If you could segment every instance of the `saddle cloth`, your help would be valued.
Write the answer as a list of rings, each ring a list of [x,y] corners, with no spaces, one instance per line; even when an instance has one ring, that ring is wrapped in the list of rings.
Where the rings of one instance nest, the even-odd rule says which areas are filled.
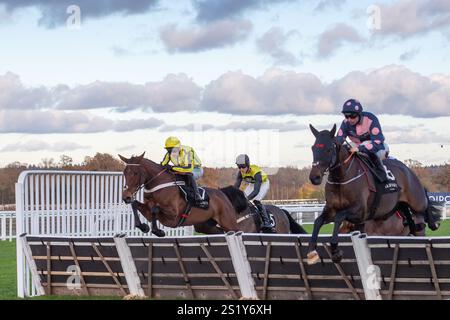
[[[194,195],[193,188],[184,184],[185,185],[180,185],[178,186],[181,194],[187,202],[191,204],[191,206],[196,207],[197,207],[197,205],[194,199]],[[204,187],[198,187],[199,192],[202,201],[206,201],[209,205],[209,196]],[[184,178],[179,176],[177,176],[177,181],[181,181],[185,182]],[[202,209],[206,209],[208,208],[204,208]]]
[[[389,168],[388,164],[384,159],[383,163],[385,170],[387,178],[387,182],[384,183],[380,181],[376,168],[372,161],[368,157],[359,155],[359,158],[366,166],[372,175],[374,179],[375,186],[374,187],[377,193],[385,194],[390,193],[399,192],[400,188],[397,183],[396,178],[393,173]]]

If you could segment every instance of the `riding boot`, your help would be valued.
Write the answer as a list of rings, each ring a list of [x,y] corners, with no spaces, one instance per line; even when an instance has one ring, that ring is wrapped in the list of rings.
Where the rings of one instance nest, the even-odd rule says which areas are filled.
[[[201,196],[199,192],[197,184],[192,174],[188,174],[187,176],[189,181],[189,185],[192,187],[194,194],[194,200],[197,206],[202,207],[202,208],[207,206],[207,203],[201,199]]]
[[[258,209],[259,212],[262,219],[262,222],[261,229],[263,232],[264,233],[275,233],[275,231],[271,226],[270,219],[267,211],[265,207],[260,201],[256,200],[253,200],[254,203]]]
[[[384,165],[382,161],[376,154],[370,153],[369,156],[371,160],[374,164],[375,166],[375,170],[377,174],[377,178],[378,178],[380,182],[384,183],[388,182],[388,180],[386,172]]]

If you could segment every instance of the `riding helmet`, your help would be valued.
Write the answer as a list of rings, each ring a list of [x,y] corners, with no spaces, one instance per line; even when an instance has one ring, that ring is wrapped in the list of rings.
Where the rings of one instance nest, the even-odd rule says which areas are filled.
[[[165,148],[168,149],[178,147],[180,147],[180,140],[176,137],[170,136],[172,137],[168,137],[165,142]]]
[[[342,113],[346,114],[357,113],[355,114],[361,115],[363,108],[361,104],[358,100],[354,99],[348,99],[344,104],[342,109]]]
[[[250,165],[250,161],[248,155],[244,154],[241,154],[237,156],[236,161],[236,165],[240,166],[245,165],[247,167],[251,166]]]

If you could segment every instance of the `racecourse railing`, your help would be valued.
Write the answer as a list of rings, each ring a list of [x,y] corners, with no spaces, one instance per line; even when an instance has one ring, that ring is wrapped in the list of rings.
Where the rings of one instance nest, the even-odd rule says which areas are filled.
[[[16,230],[15,226],[16,216],[15,211],[0,211],[0,240],[7,240],[12,241],[16,234]]]
[[[122,172],[98,172],[35,170],[20,173],[16,186],[16,234],[19,236],[24,233],[31,235],[42,236],[83,237],[98,237],[113,236],[119,233],[123,233],[129,236],[150,237],[150,233],[145,234],[135,228],[133,214],[130,205],[123,204],[122,197],[122,192],[124,185],[124,178]],[[30,274],[23,255],[23,249],[18,241],[17,249],[18,287],[19,295],[29,290],[34,290],[30,278]],[[161,226],[169,236],[193,235],[193,227],[183,227],[174,229]],[[142,191],[136,195],[138,200],[142,200],[143,195]],[[145,221],[143,216],[140,216],[141,221]]]
[[[288,235],[246,234],[231,232],[225,235],[155,238],[127,237],[123,235],[113,237],[47,237],[25,236],[19,237],[32,275],[30,280],[35,288],[33,295],[129,295],[152,298],[174,299],[250,299],[273,300],[278,299],[352,299],[356,300],[407,299],[430,299],[441,300],[450,298],[450,238],[368,237],[358,232],[340,237],[340,248],[343,252],[343,260],[337,264],[331,260],[330,236],[319,236],[317,250],[321,260],[312,266],[307,264],[307,251],[310,235]]]

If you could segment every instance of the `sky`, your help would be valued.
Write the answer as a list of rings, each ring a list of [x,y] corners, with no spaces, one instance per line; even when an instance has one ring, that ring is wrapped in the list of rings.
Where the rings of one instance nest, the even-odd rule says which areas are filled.
[[[98,152],[129,156],[146,152],[146,157],[158,162],[164,155],[164,139],[173,135],[196,150],[205,167],[230,167],[239,153],[247,153],[253,162],[266,166],[308,166],[312,163],[310,123],[321,131],[341,124],[341,105],[349,98],[357,98],[366,110],[378,116],[392,156],[401,160],[414,159],[428,165],[450,162],[450,2],[446,0],[351,1],[347,0],[179,0],[105,1],[73,0],[0,0],[0,167],[15,162],[38,164],[44,159],[54,158],[56,163],[64,153],[77,162]]]

